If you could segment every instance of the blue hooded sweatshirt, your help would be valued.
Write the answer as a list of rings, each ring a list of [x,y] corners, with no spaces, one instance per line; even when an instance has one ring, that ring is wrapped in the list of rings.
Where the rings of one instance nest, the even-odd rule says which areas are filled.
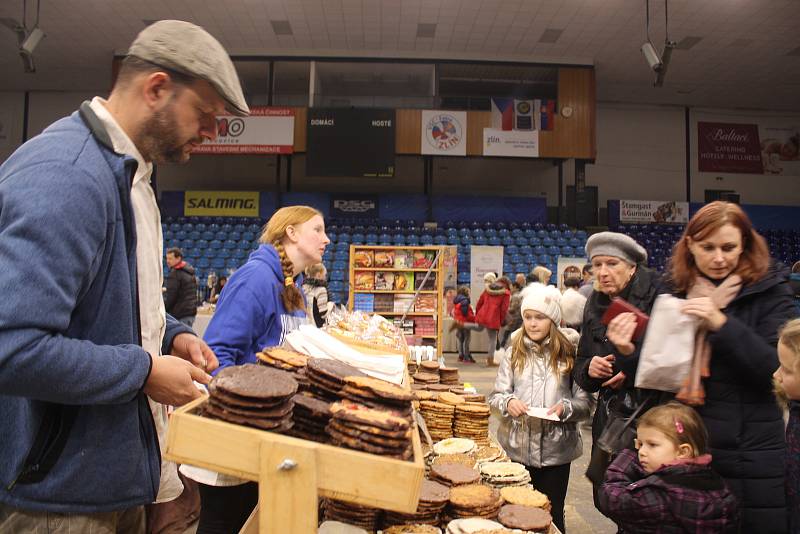
[[[52,124],[40,135],[25,143],[0,168],[0,305],[0,503],[21,509],[67,513],[91,513],[118,510],[154,501],[159,486],[160,453],[152,416],[142,388],[150,372],[151,358],[140,346],[135,231],[129,187],[136,165],[132,157],[114,153],[109,137],[86,102],[76,114]],[[168,316],[164,351],[176,333],[190,331]]]
[[[284,277],[278,253],[272,245],[263,244],[250,255],[248,262],[232,274],[220,297],[215,312],[203,338],[217,356],[220,365],[215,373],[228,366],[256,363],[256,353],[264,348],[282,344],[286,335],[309,321],[303,309],[288,313],[280,297],[284,287]],[[295,283],[302,286],[302,276]]]

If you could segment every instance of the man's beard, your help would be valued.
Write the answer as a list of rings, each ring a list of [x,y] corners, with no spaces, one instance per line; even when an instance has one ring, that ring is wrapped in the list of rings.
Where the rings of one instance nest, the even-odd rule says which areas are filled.
[[[192,140],[181,141],[174,115],[173,102],[170,102],[164,109],[156,111],[143,125],[140,134],[140,151],[145,159],[157,163],[185,163],[189,158],[189,154],[184,151],[184,146]]]

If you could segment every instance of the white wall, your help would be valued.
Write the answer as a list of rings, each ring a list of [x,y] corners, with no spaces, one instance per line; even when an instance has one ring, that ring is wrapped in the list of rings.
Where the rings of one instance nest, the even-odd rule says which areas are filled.
[[[685,145],[685,123],[684,108],[667,106],[651,106],[608,103],[597,103],[597,156],[595,164],[586,165],[586,185],[597,185],[599,208],[605,208],[608,199],[686,200]],[[574,184],[572,177],[565,179],[569,185]]]
[[[6,160],[21,143],[23,132],[24,108],[24,93],[20,92],[0,92],[0,163]]]
[[[49,125],[59,119],[69,115],[76,110],[84,100],[90,100],[97,95],[108,96],[102,92],[42,92],[36,91],[30,93],[29,105],[28,138],[32,138],[40,133]]]
[[[800,114],[769,112],[764,111],[693,109],[690,114],[690,132],[692,143],[691,163],[692,177],[692,201],[704,202],[704,190],[709,189],[718,189],[733,190],[740,194],[741,204],[758,204],[800,206],[800,176],[788,174],[779,175],[765,174],[715,173],[700,172],[698,164],[697,135],[697,121],[749,124],[757,124],[762,142],[765,135],[764,127],[783,128],[793,128],[800,132]],[[799,166],[795,163],[791,163],[795,170]]]

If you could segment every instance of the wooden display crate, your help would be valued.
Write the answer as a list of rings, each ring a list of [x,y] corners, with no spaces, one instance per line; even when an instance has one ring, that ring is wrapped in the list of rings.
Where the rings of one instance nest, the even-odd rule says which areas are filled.
[[[165,457],[175,462],[188,464],[259,482],[258,528],[250,520],[243,531],[273,534],[306,534],[317,530],[317,500],[319,496],[357,503],[362,505],[407,513],[416,512],[422,480],[425,472],[418,431],[412,431],[413,461],[404,461],[314,442],[199,416],[197,412],[208,399],[204,397],[178,409],[171,415]]]

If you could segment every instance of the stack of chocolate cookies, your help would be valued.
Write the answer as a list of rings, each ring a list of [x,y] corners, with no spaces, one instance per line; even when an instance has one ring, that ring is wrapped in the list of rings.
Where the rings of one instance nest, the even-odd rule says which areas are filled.
[[[459,370],[458,368],[444,367],[440,367],[439,370],[440,379],[440,383],[454,386],[460,384]]]
[[[455,406],[455,413],[453,429],[454,436],[471,439],[479,445],[489,445],[488,433],[490,410],[489,406],[485,404],[473,403],[463,403]]]
[[[431,465],[458,464],[464,465],[470,468],[474,468],[476,464],[476,460],[471,454],[463,453],[455,453],[453,454],[446,454],[437,456],[432,460]]]
[[[485,403],[486,399],[485,395],[481,394],[473,393],[466,393],[462,395],[464,396],[465,401],[475,403]]]
[[[479,468],[484,484],[500,489],[500,488],[512,486],[527,486],[531,481],[530,474],[524,465],[516,462],[488,462],[480,465]]]
[[[427,384],[427,390],[438,393],[445,392],[449,392],[452,386],[446,384],[438,383]]]
[[[452,487],[478,483],[481,478],[480,473],[475,469],[459,464],[442,464],[431,466],[430,479],[452,488]]]
[[[413,454],[411,435],[411,424],[407,418],[394,415],[385,410],[378,410],[348,401],[341,401],[331,405],[332,418],[326,429],[334,445],[403,460],[409,460]]]
[[[277,432],[284,432],[292,428],[292,411],[294,403],[291,399],[298,389],[298,383],[289,372],[254,364],[226,367],[216,375],[209,385],[210,397],[204,408],[204,415],[229,422]]]
[[[368,532],[372,533],[376,531],[379,525],[379,520],[380,510],[375,508],[368,507],[348,502],[340,501],[332,499],[325,499],[323,502],[323,515],[325,520],[332,521],[337,521],[362,528]]]
[[[291,372],[299,385],[299,391],[303,391],[308,389],[308,380],[306,374],[306,367],[310,357],[304,354],[288,349],[280,347],[273,347],[264,349],[256,355],[258,363],[286,371]]]
[[[438,373],[432,373],[419,371],[413,375],[414,385],[423,385],[428,386],[431,384],[439,384],[439,377]]]
[[[501,495],[506,503],[510,504],[514,504],[531,507],[541,508],[549,513],[552,508],[549,498],[545,494],[527,486],[517,486],[515,487],[504,487],[500,489]]]
[[[330,402],[338,401],[341,397],[341,390],[344,386],[344,378],[350,376],[358,376],[365,377],[366,375],[354,367],[346,363],[331,359],[313,358],[308,361],[307,368],[307,375],[309,382],[309,390],[312,395],[322,400]]]
[[[437,482],[425,479],[422,484],[418,505],[416,513],[408,514],[391,511],[386,511],[384,515],[384,526],[388,527],[396,525],[406,525],[417,524],[438,525],[440,522],[440,514],[449,501],[449,497],[450,491],[448,487]]]
[[[399,386],[383,380],[366,376],[364,377],[349,376],[344,378],[344,386],[341,391],[341,397],[371,408],[388,410],[394,415],[410,418],[412,410],[411,402],[414,398],[414,394]]]
[[[439,374],[440,365],[438,361],[425,360],[427,361],[421,361],[419,365],[420,370],[427,373],[435,374]]]
[[[541,508],[525,506],[516,504],[504,505],[500,510],[497,517],[498,521],[506,527],[513,529],[518,529],[532,533],[549,533],[552,520],[551,514]]]
[[[473,517],[478,517],[486,519],[492,519],[496,518],[503,503],[503,501],[498,490],[481,484],[470,484],[451,488],[450,496],[450,502],[446,512],[449,518],[453,519]]]
[[[454,406],[430,400],[425,401],[420,401],[420,413],[425,421],[426,426],[433,441],[439,441],[447,438],[452,437],[452,427],[455,410]]]
[[[330,441],[326,431],[326,427],[331,419],[330,403],[313,397],[307,394],[296,394],[293,398],[294,403],[293,416],[294,425],[290,433],[290,435],[304,439],[314,441],[321,443],[326,443]]]

